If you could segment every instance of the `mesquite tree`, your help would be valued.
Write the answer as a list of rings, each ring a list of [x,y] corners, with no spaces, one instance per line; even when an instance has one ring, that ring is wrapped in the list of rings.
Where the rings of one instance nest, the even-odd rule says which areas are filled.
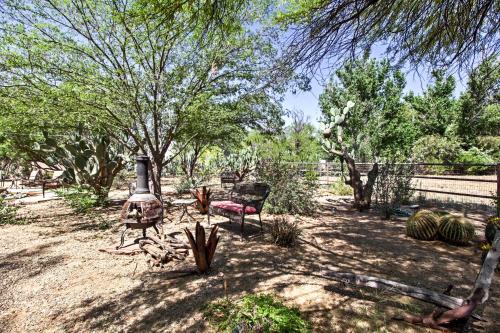
[[[40,117],[49,109],[59,107],[61,120],[67,115],[64,104],[80,105],[71,112],[80,115],[83,109],[88,113],[87,124],[103,128],[131,151],[141,149],[150,156],[155,195],[161,196],[161,172],[175,157],[172,148],[193,119],[191,115],[196,111],[227,113],[238,112],[241,116],[232,119],[252,124],[264,122],[269,114],[279,114],[279,108],[275,102],[272,78],[265,71],[275,54],[270,40],[254,28],[253,22],[261,16],[256,11],[263,9],[244,2],[222,1],[215,3],[211,0],[174,4],[167,2],[96,0],[86,1],[36,0],[5,0],[0,3],[0,78],[2,91],[18,90],[17,94],[3,94],[10,99],[23,100],[26,95],[34,94],[43,97],[35,109]],[[178,152],[190,142],[188,137],[179,147]]]
[[[378,171],[378,161],[382,158],[404,158],[410,150],[417,133],[412,118],[411,109],[405,106],[402,100],[402,91],[405,84],[403,75],[399,71],[391,69],[388,61],[377,62],[366,57],[345,64],[336,74],[329,83],[320,97],[320,103],[324,118],[325,131],[323,144],[326,151],[347,164],[349,176],[345,183],[352,187],[354,192],[355,207],[360,210],[368,209],[371,204],[371,197]],[[373,167],[368,173],[366,182],[364,182],[359,171],[356,167],[355,161],[368,162],[374,162]]]

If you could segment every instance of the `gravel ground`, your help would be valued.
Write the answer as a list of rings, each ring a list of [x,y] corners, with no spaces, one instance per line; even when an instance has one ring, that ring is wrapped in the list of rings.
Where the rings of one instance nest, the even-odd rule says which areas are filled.
[[[99,210],[90,215],[76,215],[60,200],[44,202],[23,206],[18,213],[27,217],[29,224],[0,226],[0,321],[0,332],[214,332],[203,319],[202,308],[205,303],[224,296],[223,281],[228,281],[227,297],[239,297],[250,292],[276,293],[289,305],[298,307],[313,324],[313,332],[430,332],[434,331],[389,319],[400,312],[424,313],[432,309],[429,305],[391,293],[351,287],[320,276],[316,272],[327,268],[378,276],[439,291],[445,289],[448,284],[454,284],[453,296],[466,297],[480,267],[480,254],[476,246],[456,247],[438,241],[422,242],[404,237],[404,220],[382,220],[374,214],[353,212],[344,204],[335,204],[325,196],[318,199],[322,206],[316,217],[301,218],[304,231],[299,244],[293,249],[280,248],[272,244],[266,235],[261,235],[256,221],[251,219],[245,229],[245,240],[239,237],[239,226],[222,218],[212,218],[220,227],[221,240],[211,272],[208,276],[181,273],[194,270],[194,259],[190,256],[183,262],[173,263],[162,269],[149,269],[143,255],[122,256],[99,252],[99,248],[107,247],[118,241],[121,227],[118,221],[119,204]],[[500,304],[499,275],[497,272],[488,305],[483,314],[487,322],[474,325],[473,330],[480,332],[500,332],[498,308]],[[165,229],[169,232],[195,227],[193,222],[167,223]],[[478,234],[482,233],[482,215],[472,215]],[[264,225],[273,217],[264,215]],[[173,218],[177,221],[179,211],[174,211]],[[124,193],[113,193],[113,197],[119,197]],[[111,226],[103,231],[107,221]]]

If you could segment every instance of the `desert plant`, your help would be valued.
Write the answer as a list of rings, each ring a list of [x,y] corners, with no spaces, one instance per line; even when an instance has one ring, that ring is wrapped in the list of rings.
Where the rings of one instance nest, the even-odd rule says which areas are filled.
[[[301,228],[299,226],[297,221],[291,221],[285,216],[276,216],[270,225],[269,230],[271,236],[274,243],[280,246],[289,247],[295,245],[302,232]]]
[[[257,150],[253,147],[250,146],[239,151],[235,153],[227,155],[224,159],[221,160],[221,168],[227,171],[233,172],[238,178],[239,182],[243,181],[246,177],[254,171],[257,165],[258,158],[257,155]]]
[[[206,186],[202,186],[201,192],[199,189],[191,190],[191,195],[192,193],[193,197],[197,199],[196,206],[196,207],[202,215],[203,214],[207,214],[209,209],[209,204],[212,192],[209,188],[208,191]]]
[[[204,316],[212,325],[216,326],[218,332],[242,332],[285,333],[306,333],[311,331],[309,322],[301,317],[300,312],[296,309],[285,306],[282,302],[272,295],[262,294],[252,294],[244,296],[240,301],[233,301],[229,299],[224,299],[213,302],[207,305],[204,310]]]
[[[410,237],[421,240],[432,240],[436,238],[438,231],[439,220],[438,216],[431,211],[427,210],[420,210],[413,215],[407,220],[406,225],[406,234]]]
[[[214,256],[216,248],[220,238],[217,234],[218,230],[218,226],[213,227],[207,241],[206,240],[205,231],[198,221],[195,227],[195,234],[194,236],[188,228],[184,229],[185,233],[188,238],[195,260],[198,271],[203,274],[208,272]]]
[[[66,177],[71,178],[79,185],[87,186],[91,187],[94,194],[100,197],[100,200],[107,198],[109,190],[113,183],[115,177],[125,166],[129,156],[125,152],[124,147],[112,144],[111,139],[106,135],[84,135],[81,130],[72,135],[65,143],[58,142],[44,133],[45,141],[34,148],[48,156],[45,160],[48,164],[53,165],[62,164],[67,168]]]
[[[485,236],[487,240],[490,244],[493,242],[495,235],[498,229],[500,232],[500,217],[497,217],[493,216],[487,219],[487,223],[485,229]]]
[[[339,177],[331,186],[331,190],[334,195],[343,196],[349,196],[353,194],[353,190],[351,189],[353,188],[346,184],[345,185],[345,181],[344,177]]]
[[[414,192],[411,184],[414,171],[414,166],[411,164],[390,162],[381,165],[375,185],[375,201],[377,206],[382,212],[385,218],[389,218],[393,210],[397,208],[403,204],[408,203]]]
[[[305,177],[301,177],[299,169],[294,164],[283,162],[278,158],[260,163],[257,169],[257,176],[259,180],[270,185],[271,191],[267,199],[265,207],[270,214],[288,214],[311,215],[315,212],[316,204],[313,199],[313,195],[317,187],[317,178],[311,176]]]
[[[17,207],[9,206],[5,204],[3,197],[0,196],[0,225],[7,224],[17,224],[18,220],[16,218]]]
[[[57,195],[63,198],[65,202],[78,213],[84,214],[89,212],[92,208],[105,206],[108,202],[107,199],[101,196],[94,193],[92,188],[80,186],[74,186],[68,187],[56,190]]]
[[[447,242],[452,244],[461,245],[467,245],[471,241],[474,236],[474,227],[466,218],[455,215],[449,214],[441,217],[440,219],[438,231],[440,236]]]

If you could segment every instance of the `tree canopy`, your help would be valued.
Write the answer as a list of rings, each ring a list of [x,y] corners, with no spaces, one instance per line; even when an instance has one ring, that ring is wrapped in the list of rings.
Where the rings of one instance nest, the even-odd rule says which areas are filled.
[[[328,0],[292,0],[285,3],[278,12],[276,19],[282,26],[291,30],[289,39],[288,58],[298,66],[304,66],[310,69],[315,68],[323,59],[340,63],[350,56],[351,60],[378,42],[387,47],[387,54],[402,63],[407,61],[416,67],[422,64],[428,64],[436,68],[447,68],[453,66],[475,65],[479,58],[497,54],[500,47],[499,31],[500,27],[499,21],[500,5],[498,1],[488,0],[443,1],[431,0],[420,1]]]

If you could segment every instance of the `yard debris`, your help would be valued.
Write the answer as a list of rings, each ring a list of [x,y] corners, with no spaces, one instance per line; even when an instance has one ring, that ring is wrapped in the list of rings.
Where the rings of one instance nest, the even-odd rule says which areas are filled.
[[[189,252],[189,245],[171,235],[166,235],[161,239],[153,235],[147,235],[147,237],[140,238],[133,241],[126,242],[118,250],[116,244],[106,248],[99,249],[99,251],[113,254],[126,255],[134,255],[139,253],[143,253],[146,255],[148,264],[155,267],[161,267],[171,261],[176,260],[180,261],[185,259]]]

